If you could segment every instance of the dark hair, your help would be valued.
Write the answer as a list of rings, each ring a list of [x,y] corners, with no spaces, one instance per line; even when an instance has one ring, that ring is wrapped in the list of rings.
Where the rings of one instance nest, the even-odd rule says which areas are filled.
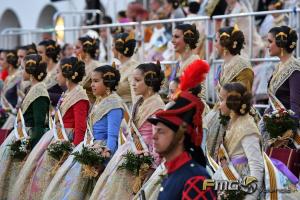
[[[180,5],[180,4],[179,0],[167,0],[167,3],[172,4],[173,9],[177,9]]]
[[[227,91],[228,95],[226,101],[226,105],[229,109],[233,110],[236,114],[241,115],[245,115],[248,113],[249,113],[251,106],[251,101],[252,97],[251,93],[248,92],[246,87],[242,84],[238,82],[231,82],[233,83],[228,83],[223,86],[223,89]]]
[[[284,49],[289,53],[291,53],[295,50],[298,38],[296,31],[287,26],[282,26],[278,27],[274,27],[268,32],[270,33],[274,36],[275,40],[277,46]]]
[[[183,34],[184,42],[189,45],[189,46],[191,49],[195,49],[197,46],[198,41],[200,36],[198,30],[197,30],[195,25],[187,24],[180,24],[175,27],[175,28],[181,30],[182,30]]]
[[[8,50],[4,52],[7,54],[6,55],[6,59],[7,63],[13,66],[13,68],[17,69],[18,67],[18,58],[17,54],[15,50]]]
[[[234,30],[234,27],[226,26],[228,27],[223,27],[219,29],[220,40],[220,44],[221,46],[226,48],[232,55],[236,55],[241,53],[241,49],[244,47],[245,39],[243,32],[239,30]]]
[[[124,18],[128,17],[126,15],[126,11],[122,10],[118,12],[118,16]]]
[[[97,42],[96,39],[94,39],[88,36],[83,36],[85,37],[80,37],[78,40],[82,43],[83,49],[84,52],[88,54],[94,59],[96,58],[96,52],[98,48]]]
[[[189,8],[189,12],[195,14],[197,14],[199,11],[200,7],[200,3],[196,2],[191,2],[188,4]]]
[[[103,16],[101,20],[102,24],[112,24],[112,22],[113,22],[111,17],[106,15],[104,16]]]
[[[120,80],[120,74],[118,70],[113,67],[109,65],[105,65],[103,66],[98,67],[93,71],[96,72],[101,73],[102,75],[103,82],[106,87],[110,88],[111,91],[115,91],[118,84]]]
[[[45,53],[48,58],[50,58],[56,63],[58,62],[58,58],[60,51],[60,46],[53,40],[45,40],[39,43],[40,46],[44,46],[45,48],[45,52],[47,53]]]
[[[37,49],[35,43],[30,44],[25,46],[24,47],[26,51],[26,55],[37,54]]]
[[[158,92],[160,90],[162,83],[164,79],[164,73],[165,72],[161,71],[161,67],[159,63],[158,64],[150,63],[145,63],[137,66],[136,69],[137,69],[141,70],[144,76],[144,81],[147,86],[152,87],[154,92]]]
[[[61,66],[62,74],[65,78],[73,82],[74,83],[78,83],[82,80],[85,75],[85,64],[84,62],[79,60],[75,57],[71,57],[69,58],[65,58],[61,60],[60,65]]]
[[[280,10],[283,9],[284,5],[284,2],[281,0],[271,0],[269,4],[269,5],[273,5],[276,10]]]
[[[134,37],[127,33],[119,33],[115,35],[115,46],[116,50],[122,54],[127,57],[131,57],[134,53],[134,52],[136,45],[136,40],[134,38],[130,38],[130,37]]]
[[[39,81],[43,81],[47,74],[47,63],[43,62],[42,63],[42,58],[41,56],[36,54],[31,54],[33,55],[29,55],[25,56],[25,70],[28,74],[33,75],[34,78]]]

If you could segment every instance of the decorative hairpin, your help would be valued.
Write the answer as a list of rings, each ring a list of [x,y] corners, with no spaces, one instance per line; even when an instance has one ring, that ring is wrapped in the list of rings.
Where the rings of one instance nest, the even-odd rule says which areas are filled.
[[[189,34],[194,35],[193,31],[189,30],[186,31],[182,34],[184,35]]]
[[[293,43],[289,46],[291,48],[289,49],[294,49],[296,46],[296,42],[291,42]]]
[[[26,65],[27,65],[31,64],[36,65],[37,62],[35,60],[31,59],[27,61],[26,60]]]
[[[42,71],[38,76],[38,80],[41,80],[44,74]]]
[[[63,65],[62,68],[64,69],[65,68],[70,69],[68,68],[72,68],[72,65],[67,63]]]
[[[247,106],[246,104],[242,104],[240,111],[241,114],[245,114],[246,111],[244,110],[248,107]]]
[[[237,24],[235,24],[233,28],[232,34],[240,30],[239,29],[239,28]]]
[[[238,47],[237,46],[238,42],[236,41],[234,41],[233,44],[232,48],[234,49]]]
[[[111,72],[107,72],[102,76],[104,77],[108,76],[111,77],[115,77],[115,74]]]
[[[124,51],[124,54],[127,54],[129,50],[129,48],[127,46]]]
[[[74,75],[70,78],[72,78],[72,80],[76,79],[77,75],[78,77],[78,72],[74,72]]]

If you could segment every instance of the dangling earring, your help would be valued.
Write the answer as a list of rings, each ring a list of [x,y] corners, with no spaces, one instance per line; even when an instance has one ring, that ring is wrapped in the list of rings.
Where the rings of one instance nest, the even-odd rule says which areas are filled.
[[[227,49],[225,48],[224,47],[223,56],[226,56],[227,52]]]
[[[110,89],[108,87],[106,90],[106,94],[108,97],[111,93]]]
[[[185,49],[186,52],[190,51],[190,49],[189,45],[187,45],[186,44]]]
[[[281,48],[281,56],[283,56],[284,52],[283,53],[283,48]]]
[[[32,82],[34,78],[33,79],[33,75],[30,75],[30,81]]]

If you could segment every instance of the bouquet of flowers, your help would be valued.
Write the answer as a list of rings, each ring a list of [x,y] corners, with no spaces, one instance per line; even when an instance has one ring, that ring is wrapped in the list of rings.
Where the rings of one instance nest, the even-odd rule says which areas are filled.
[[[77,151],[71,154],[75,156],[74,159],[80,163],[83,164],[83,174],[84,176],[89,178],[93,178],[97,177],[99,173],[99,169],[103,168],[103,165],[105,161],[109,159],[111,155],[109,149],[103,146],[99,146],[96,145],[92,146],[83,146],[82,150],[81,151]]]
[[[63,158],[61,157],[66,157],[72,152],[73,148],[73,146],[71,142],[69,141],[62,140],[58,140],[53,143],[51,143],[47,149],[48,152],[50,156],[57,160],[59,160]]]
[[[27,156],[31,149],[30,144],[30,140],[26,138],[22,138],[24,139],[14,141],[12,144],[8,145],[9,147],[10,145],[11,155],[12,157],[19,160],[22,160]]]
[[[263,118],[267,132],[269,133],[271,138],[275,138],[280,137],[286,132],[290,130],[295,131],[297,128],[298,124],[296,119],[294,117],[293,119],[294,112],[290,110],[280,109],[281,110],[276,110],[274,111],[270,114],[265,114]]]
[[[9,116],[6,110],[1,108],[0,111],[0,129],[2,127],[8,118]]]
[[[120,170],[124,169],[133,174],[135,177],[132,188],[134,194],[136,194],[140,189],[142,185],[143,181],[144,181],[151,166],[154,160],[152,156],[147,152],[141,151],[136,154],[132,152],[128,151],[124,156],[125,160],[118,168]]]

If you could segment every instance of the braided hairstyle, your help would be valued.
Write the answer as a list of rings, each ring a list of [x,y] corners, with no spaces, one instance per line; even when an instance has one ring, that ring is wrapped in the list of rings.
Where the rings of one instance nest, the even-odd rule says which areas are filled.
[[[251,101],[252,97],[251,93],[248,92],[246,87],[242,84],[238,82],[231,82],[233,83],[228,83],[223,86],[223,88],[228,94],[226,101],[226,105],[229,109],[234,111],[237,114],[242,116],[247,114],[248,113],[249,113],[251,106]]]
[[[223,27],[219,29],[220,41],[220,45],[228,50],[230,54],[235,55],[240,54],[243,47],[244,47],[245,41],[244,33],[235,27],[227,26],[229,27]]]
[[[47,57],[51,59],[56,63],[58,62],[60,50],[60,46],[53,40],[45,40],[41,42],[40,41],[39,46],[44,46],[45,48],[45,53]]]
[[[200,35],[198,30],[197,30],[195,25],[187,24],[180,24],[175,27],[175,28],[181,30],[183,33],[183,37],[184,41],[191,49],[195,49],[199,40]]]
[[[71,57],[69,58],[65,58],[61,60],[60,64],[62,72],[63,77],[73,82],[74,83],[78,83],[82,80],[85,75],[85,64],[84,62],[79,60],[75,57]]]
[[[25,62],[25,71],[29,74],[33,76],[34,78],[40,82],[44,80],[44,79],[47,75],[47,63],[43,62],[42,63],[42,58],[41,56],[36,54],[31,54],[33,55],[27,55],[24,60]]]
[[[83,48],[83,52],[88,54],[94,59],[96,58],[97,48],[98,50],[99,45],[97,41],[89,36],[83,36],[78,39],[81,43]]]
[[[164,73],[161,69],[160,63],[155,64],[153,63],[143,63],[145,64],[141,64],[135,68],[140,70],[144,76],[144,81],[147,86],[152,87],[154,92],[158,92],[160,89],[164,79]]]
[[[134,53],[134,52],[136,45],[136,40],[135,40],[133,35],[132,34],[124,33],[119,33],[115,35],[115,46],[116,50],[122,54],[123,55],[127,57],[131,57]]]
[[[105,65],[103,66],[97,67],[94,71],[102,74],[103,84],[111,90],[109,91],[116,91],[116,88],[120,80],[120,72],[114,67],[109,65]]]
[[[6,59],[7,63],[11,65],[14,69],[17,69],[18,67],[18,59],[17,52],[14,50],[9,50],[5,51],[6,53]]]
[[[296,48],[298,37],[296,31],[291,28],[287,26],[281,26],[279,27],[274,27],[268,32],[270,33],[274,36],[275,40],[276,46],[283,49],[288,53],[292,53]]]

